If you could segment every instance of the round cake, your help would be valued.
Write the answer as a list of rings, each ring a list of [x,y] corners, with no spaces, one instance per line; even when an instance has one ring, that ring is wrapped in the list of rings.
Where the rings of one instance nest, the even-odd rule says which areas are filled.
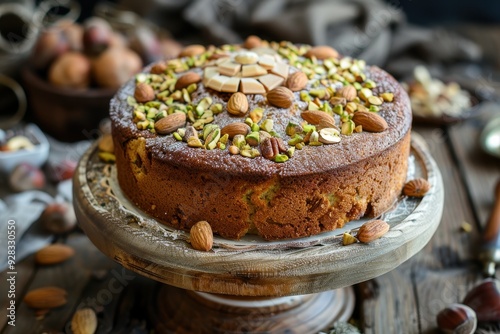
[[[393,77],[377,67],[365,65],[364,61],[341,56],[332,47],[299,45],[288,42],[267,42],[251,36],[244,44],[205,48],[200,45],[192,45],[185,48],[178,58],[151,65],[124,86],[112,100],[110,113],[118,179],[121,189],[134,204],[163,223],[178,229],[187,230],[198,221],[208,221],[214,232],[225,238],[238,239],[248,233],[257,234],[268,240],[304,237],[335,229],[363,216],[376,217],[392,206],[400,193],[406,178],[410,147],[411,113],[408,96]]]

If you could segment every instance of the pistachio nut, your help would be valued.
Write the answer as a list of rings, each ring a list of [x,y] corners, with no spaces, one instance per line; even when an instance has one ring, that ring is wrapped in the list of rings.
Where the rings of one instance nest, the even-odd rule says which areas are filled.
[[[220,130],[217,126],[217,128],[214,128],[208,135],[205,140],[205,145],[204,145],[206,149],[211,150],[215,148],[220,138]]]
[[[249,116],[253,123],[257,123],[260,122],[263,116],[263,111],[265,111],[261,108],[256,108],[250,112],[249,115]]]
[[[260,140],[259,132],[250,132],[245,138],[246,142],[251,146],[256,146],[259,144]]]
[[[234,145],[240,149],[242,149],[242,147],[246,145],[245,135],[238,134],[233,137],[233,145]]]
[[[325,128],[319,131],[319,141],[326,144],[330,144],[337,143],[341,141],[340,133],[337,129],[333,128]]]
[[[199,138],[194,136],[187,138],[187,145],[190,147],[196,148],[200,148],[204,146],[203,145]]]
[[[240,153],[240,149],[235,145],[231,145],[228,150],[229,150],[230,154],[235,155],[239,154]]]
[[[274,125],[274,121],[271,119],[267,119],[263,121],[260,126],[261,129],[267,132],[271,132],[273,129]]]

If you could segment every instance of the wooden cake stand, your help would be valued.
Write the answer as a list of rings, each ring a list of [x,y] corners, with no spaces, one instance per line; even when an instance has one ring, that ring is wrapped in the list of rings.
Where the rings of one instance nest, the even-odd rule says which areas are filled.
[[[104,253],[130,270],[163,283],[151,301],[151,314],[158,333],[316,333],[338,320],[348,320],[354,308],[354,296],[351,285],[379,276],[395,268],[423,248],[433,235],[441,219],[444,193],[441,176],[422,139],[413,135],[408,178],[425,177],[433,186],[423,199],[400,198],[391,210],[381,217],[391,225],[389,232],[381,238],[369,244],[354,244],[342,247],[342,232],[358,229],[366,219],[348,223],[344,228],[312,237],[274,242],[265,241],[256,236],[247,236],[240,241],[226,240],[215,236],[213,250],[209,252],[194,251],[188,242],[188,233],[163,226],[129,202],[118,186],[114,165],[99,162],[96,144],[86,152],[79,163],[74,179],[74,201],[76,213],[82,228],[95,245]]]

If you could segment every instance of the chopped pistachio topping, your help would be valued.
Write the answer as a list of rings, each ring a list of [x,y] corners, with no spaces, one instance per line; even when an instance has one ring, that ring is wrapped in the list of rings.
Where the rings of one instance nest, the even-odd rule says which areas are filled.
[[[185,113],[186,124],[167,135],[189,147],[196,148],[228,150],[228,154],[254,158],[260,156],[259,144],[269,138],[281,138],[289,146],[272,160],[279,162],[285,162],[306,145],[313,146],[329,145],[336,141],[326,139],[324,130],[335,128],[339,133],[339,138],[362,132],[362,126],[353,122],[353,114],[362,111],[379,112],[385,103],[394,102],[393,92],[375,93],[378,84],[369,77],[365,61],[346,57],[340,58],[333,56],[326,58],[310,53],[311,47],[306,45],[297,46],[289,42],[265,42],[268,51],[245,50],[241,45],[224,45],[220,47],[209,47],[201,54],[166,61],[163,66],[164,70],[137,74],[135,78],[136,85],[147,85],[150,93],[146,95],[140,91],[129,97],[125,100],[132,110],[132,119],[138,129],[155,133],[155,122],[175,113]],[[251,131],[246,135],[236,134],[231,140],[228,134],[222,135],[217,120],[220,114],[228,112],[227,100],[216,96],[199,96],[208,88],[223,92],[241,92],[249,96],[247,101],[254,101],[249,95],[256,94],[266,95],[270,91],[281,86],[287,87],[286,76],[297,71],[304,73],[304,83],[291,93],[293,98],[288,108],[280,108],[291,115],[287,126],[273,122],[272,114],[278,110],[258,101],[257,107],[241,116],[240,122],[246,123]],[[302,122],[297,118],[304,110],[324,113],[332,118],[316,122]],[[349,94],[341,95],[345,88],[349,88]],[[217,76],[223,76],[225,80],[219,80]]]

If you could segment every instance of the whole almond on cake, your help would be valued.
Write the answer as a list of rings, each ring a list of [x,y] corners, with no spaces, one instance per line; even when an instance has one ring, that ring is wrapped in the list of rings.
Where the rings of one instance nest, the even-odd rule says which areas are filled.
[[[290,108],[292,105],[295,98],[293,92],[289,89],[285,87],[277,87],[267,93],[267,99],[269,103],[277,107],[284,108]]]

